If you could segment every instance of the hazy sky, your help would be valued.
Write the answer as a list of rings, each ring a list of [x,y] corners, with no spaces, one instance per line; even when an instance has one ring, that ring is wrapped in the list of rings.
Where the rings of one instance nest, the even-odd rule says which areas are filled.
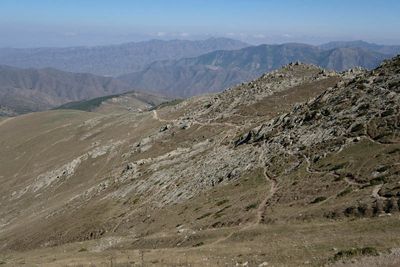
[[[332,40],[354,40],[361,39],[381,43],[400,44],[400,0],[394,0],[0,0],[0,46],[23,47],[47,46],[95,45],[154,39],[202,39],[212,36],[229,37],[255,43],[272,43],[293,42],[320,43]]]

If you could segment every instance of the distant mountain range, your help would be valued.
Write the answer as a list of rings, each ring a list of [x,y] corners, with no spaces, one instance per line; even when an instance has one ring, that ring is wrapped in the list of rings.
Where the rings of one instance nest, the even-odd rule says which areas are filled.
[[[14,66],[35,67],[30,69],[22,69],[6,66],[0,66],[0,114],[17,114],[48,109],[73,101],[80,101],[108,95],[118,94],[134,90],[155,92],[168,97],[183,98],[206,93],[221,91],[236,84],[251,80],[262,74],[279,68],[291,62],[299,61],[316,65],[329,69],[341,71],[358,66],[370,69],[374,68],[383,60],[400,52],[400,46],[387,46],[368,43],[362,41],[348,42],[333,42],[319,46],[293,43],[274,45],[249,46],[239,41],[221,38],[213,38],[202,41],[152,41],[111,46],[95,47],[16,49],[0,48],[0,64],[6,63]],[[92,74],[74,73],[57,70],[47,67],[55,67],[76,72],[89,72],[114,75],[131,71],[131,73],[121,75],[116,78],[99,76]]]
[[[391,55],[395,55],[400,53],[400,45],[380,45],[359,40],[357,41],[342,41],[330,42],[322,45],[319,47],[325,50],[329,50],[337,48],[361,48],[372,51],[384,54]]]
[[[22,69],[6,66],[0,66],[0,109],[3,113],[14,114],[18,114],[48,109],[68,102],[86,99],[128,91],[130,87],[124,83],[110,77],[104,77],[91,74],[86,74],[65,72],[54,69]]]
[[[279,45],[264,45],[247,47],[239,50],[227,51],[215,51],[198,57],[154,62],[142,71],[120,76],[119,78],[132,86],[145,90],[150,89],[171,96],[187,97],[208,92],[217,92],[236,84],[253,79],[263,73],[277,69],[291,62],[299,61],[316,65],[333,70],[341,71],[358,66],[370,69],[376,67],[383,60],[392,56],[363,48],[353,47],[337,47],[330,50],[315,46],[303,44],[290,43]]]
[[[50,67],[65,71],[76,72],[84,72],[107,76],[115,76],[140,70],[149,64],[154,61],[170,59],[178,59],[186,57],[194,57],[206,53],[218,50],[230,50],[243,48],[249,45],[240,41],[224,38],[212,38],[205,40],[194,41],[180,40],[173,40],[169,41],[155,40],[133,43],[128,43],[117,45],[90,47],[47,48],[32,48],[26,49],[0,48],[0,64],[13,66],[23,68],[43,68]]]

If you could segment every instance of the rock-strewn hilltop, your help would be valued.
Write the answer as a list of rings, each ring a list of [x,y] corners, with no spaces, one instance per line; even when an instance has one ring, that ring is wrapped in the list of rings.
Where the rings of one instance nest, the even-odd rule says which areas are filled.
[[[146,261],[155,265],[186,263],[194,264],[260,266],[268,264],[290,266],[327,264],[347,253],[350,245],[360,255],[369,255],[398,246],[398,240],[391,238],[399,233],[398,221],[400,157],[399,100],[400,56],[371,71],[355,69],[339,73],[300,63],[292,63],[251,82],[228,89],[224,92],[164,103],[149,111],[117,113],[100,113],[60,110],[22,116],[0,121],[0,196],[0,249],[11,263],[18,263],[23,257],[28,263],[69,264],[103,264],[111,262],[105,255],[111,255],[122,263]]]
[[[334,177],[334,182],[328,186],[334,186],[336,182],[341,183],[345,182],[349,186],[343,192],[349,193],[354,190],[358,191],[358,197],[348,199],[346,204],[339,205],[340,201],[327,201],[333,196],[320,190],[321,200],[329,202],[336,209],[326,211],[323,216],[370,216],[388,213],[397,212],[399,199],[398,185],[400,168],[396,162],[399,158],[397,146],[400,142],[400,98],[399,94],[400,90],[400,56],[385,62],[373,71],[348,72],[343,75],[355,76],[348,80],[343,80],[333,87],[308,102],[296,105],[293,110],[255,128],[235,141],[235,145],[252,144],[260,144],[267,150],[266,159],[271,177],[285,177],[297,172],[304,166],[307,173],[313,175]],[[276,204],[287,202],[288,199],[280,198]],[[294,185],[293,191],[300,190],[299,185]],[[280,160],[280,164],[274,164],[274,160]]]

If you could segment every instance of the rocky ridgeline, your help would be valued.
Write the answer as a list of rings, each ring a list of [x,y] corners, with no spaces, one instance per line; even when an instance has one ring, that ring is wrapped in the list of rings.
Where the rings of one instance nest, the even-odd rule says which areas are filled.
[[[235,87],[227,89],[221,93],[197,97],[188,100],[175,108],[180,109],[184,106],[191,107],[185,112],[184,118],[194,119],[207,122],[217,121],[221,119],[228,119],[238,113],[238,108],[253,104],[275,93],[283,91],[292,87],[325,79],[329,77],[339,77],[339,74],[333,71],[329,71],[313,65],[296,62],[287,65],[278,70],[267,73],[255,80],[247,83],[243,83]],[[243,119],[241,123],[245,124],[247,120]]]
[[[400,76],[400,58],[398,57],[391,61],[386,62],[374,71],[357,73],[353,79],[338,85],[306,103],[297,105],[292,112],[280,116],[252,130],[233,143],[237,145],[262,141],[268,144],[279,145],[283,150],[295,153],[303,151],[307,148],[325,142],[330,143],[334,140],[340,140],[344,145],[348,139],[354,140],[358,137],[364,136],[378,142],[399,142]]]
[[[400,140],[400,56],[392,60],[386,61],[378,68],[369,72],[359,69],[349,71],[341,74],[346,78],[336,86],[328,90],[306,103],[296,105],[293,110],[258,126],[244,134],[232,142],[236,148],[248,144],[262,144],[265,151],[265,160],[271,176],[277,177],[289,173],[305,163],[309,173],[325,173],[320,170],[312,170],[321,160],[363,140],[383,147],[398,144]],[[398,211],[400,192],[397,185],[400,169],[396,161],[398,151],[395,149],[384,155],[387,165],[379,165],[377,159],[364,169],[372,169],[371,173],[362,175],[350,169],[346,169],[344,173],[340,173],[340,167],[331,173],[339,178],[354,179],[350,184],[362,188],[374,185],[372,196],[373,203],[363,203],[330,213],[328,217],[338,217],[338,214],[367,216]],[[283,162],[279,168],[273,163],[276,158],[280,158]],[[384,188],[389,188],[389,192],[384,196]]]

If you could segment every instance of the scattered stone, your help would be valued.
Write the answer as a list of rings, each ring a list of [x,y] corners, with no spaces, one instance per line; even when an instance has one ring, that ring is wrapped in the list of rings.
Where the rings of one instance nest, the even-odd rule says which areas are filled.
[[[167,125],[163,126],[162,126],[159,131],[160,132],[164,132],[168,130],[169,128],[169,126]]]

